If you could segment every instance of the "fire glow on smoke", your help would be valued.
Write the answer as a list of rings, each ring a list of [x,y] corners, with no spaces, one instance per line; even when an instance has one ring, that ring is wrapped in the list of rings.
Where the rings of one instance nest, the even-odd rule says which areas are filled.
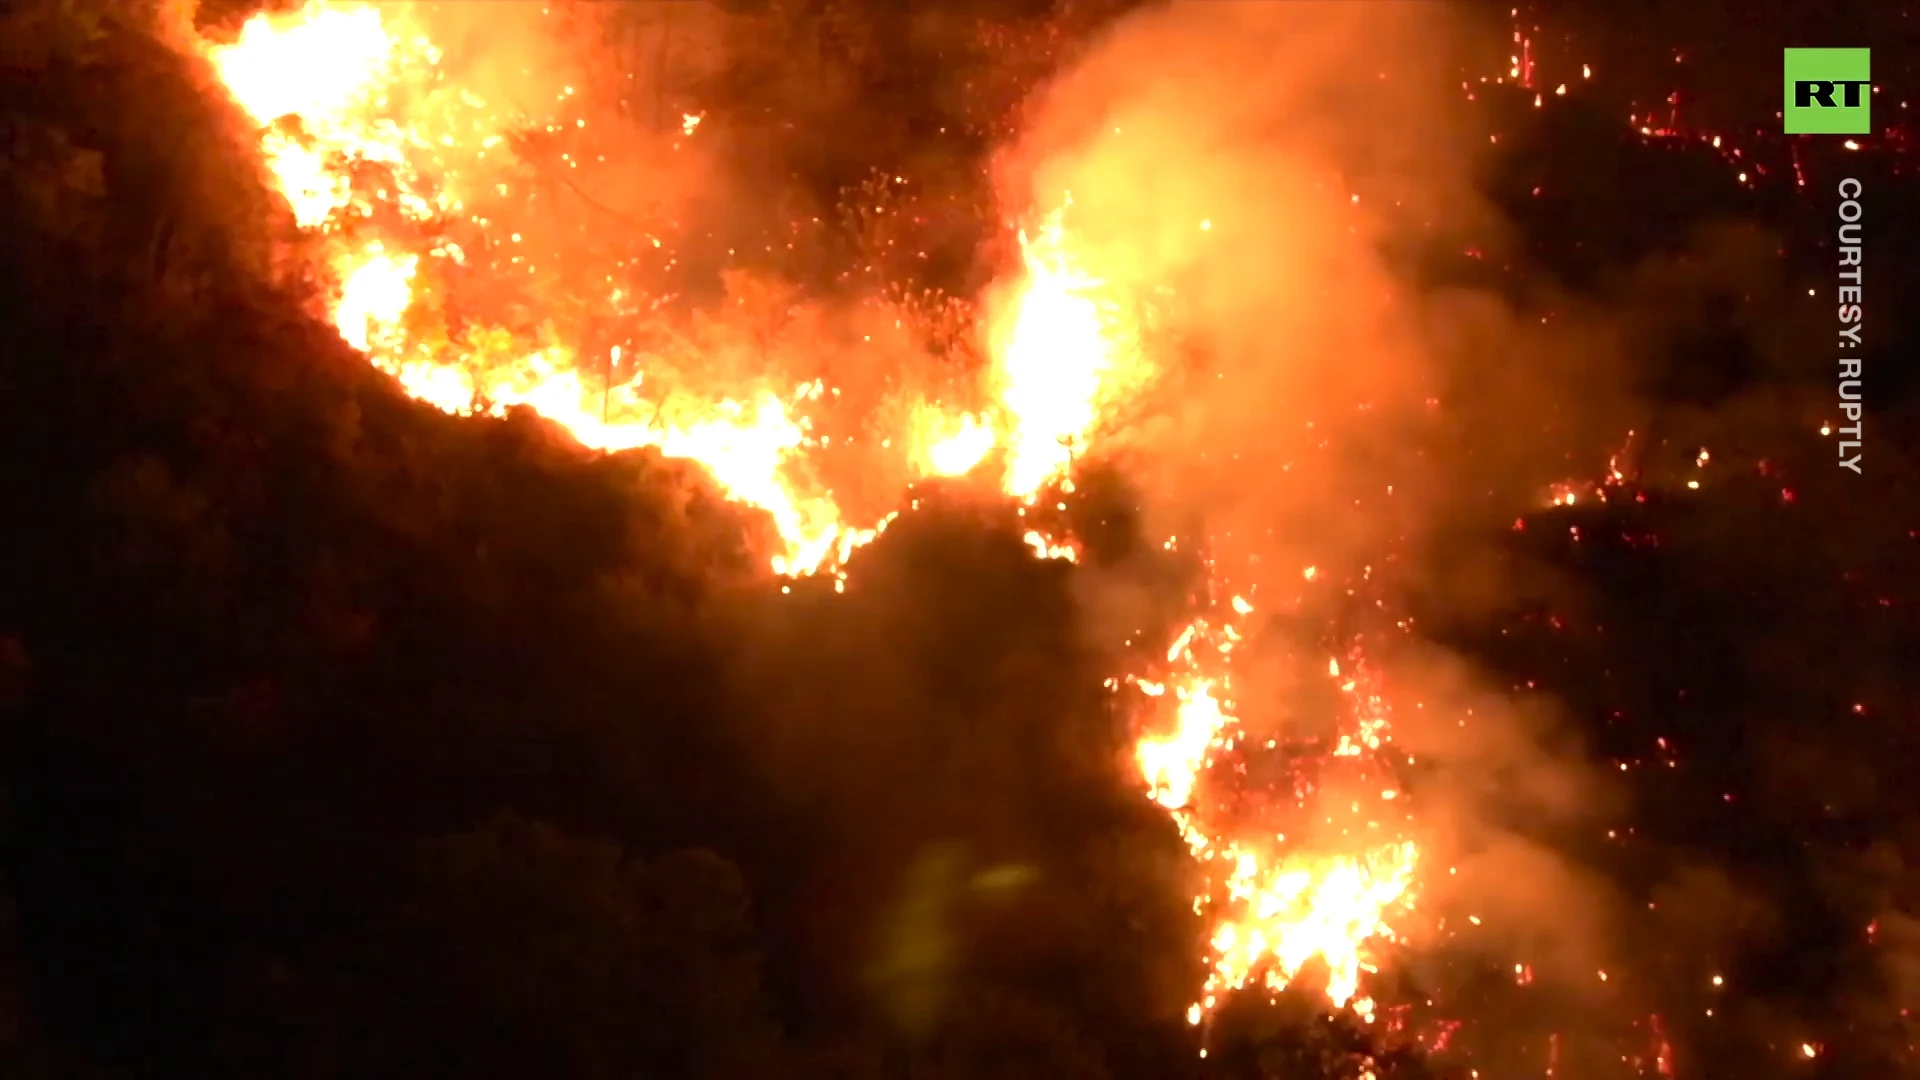
[[[331,314],[342,338],[417,399],[454,414],[529,406],[592,449],[648,448],[702,465],[731,499],[766,512],[780,535],[770,568],[779,575],[834,573],[889,521],[849,522],[832,495],[796,469],[821,444],[806,413],[829,389],[818,379],[795,386],[755,385],[708,397],[677,390],[665,402],[652,397],[639,356],[589,355],[565,341],[521,329],[503,313],[492,324],[468,311],[457,335],[433,301],[472,260],[463,244],[511,247],[521,234],[467,209],[479,193],[505,195],[514,133],[587,123],[567,116],[568,89],[551,102],[552,116],[523,116],[488,101],[480,87],[447,87],[438,48],[402,5],[315,3],[294,14],[251,19],[233,43],[206,45],[206,54],[234,101],[258,124],[266,170],[301,228],[319,236],[324,275],[336,285]],[[1317,817],[1350,816],[1352,826],[1327,829],[1325,850],[1288,842],[1280,827],[1300,814],[1297,800],[1218,799],[1236,783],[1239,743],[1230,660],[1253,604],[1236,596],[1222,614],[1194,620],[1171,643],[1160,678],[1116,677],[1110,685],[1139,692],[1149,733],[1136,744],[1135,760],[1148,794],[1175,822],[1210,884],[1194,905],[1211,922],[1209,973],[1188,1018],[1197,1025],[1226,994],[1254,984],[1283,989],[1316,962],[1324,965],[1326,998],[1372,1017],[1362,982],[1412,896],[1420,850],[1409,838],[1382,835],[1374,808],[1344,796],[1315,802]],[[989,407],[969,414],[926,404],[910,411],[910,428],[889,439],[919,475],[993,477],[1007,496],[1031,506],[1050,485],[1064,485],[1077,449],[1100,436],[1103,417],[1154,373],[1132,315],[1075,247],[1063,205],[1022,238],[1024,264],[1011,300],[987,321]],[[1344,730],[1323,761],[1379,799],[1394,799],[1378,757],[1391,732],[1381,696],[1335,661],[1328,665],[1348,704]],[[1025,538],[1040,558],[1075,558],[1073,541],[1032,531]],[[615,288],[608,303],[636,321],[646,317]],[[699,117],[689,116],[675,135],[696,138]]]

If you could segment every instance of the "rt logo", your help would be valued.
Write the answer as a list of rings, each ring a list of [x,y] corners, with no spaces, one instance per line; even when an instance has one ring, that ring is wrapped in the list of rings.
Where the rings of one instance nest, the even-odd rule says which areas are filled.
[[[1785,85],[1784,132],[1788,134],[1830,134],[1863,135],[1872,133],[1869,115],[1871,95],[1868,48],[1789,48],[1785,50]]]

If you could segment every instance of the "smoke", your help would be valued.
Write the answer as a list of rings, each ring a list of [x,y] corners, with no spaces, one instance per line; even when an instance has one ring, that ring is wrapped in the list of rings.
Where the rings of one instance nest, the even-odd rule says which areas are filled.
[[[1450,283],[1426,269],[1434,257],[1508,263],[1508,228],[1481,191],[1493,134],[1461,89],[1481,30],[1468,14],[1439,4],[1193,4],[1159,7],[1124,21],[1046,91],[1023,137],[999,163],[1003,203],[1047,209],[1064,203],[1075,244],[1115,292],[1142,294],[1175,324],[1184,362],[1141,419],[1119,434],[1159,524],[1174,525],[1201,511],[1232,558],[1357,572],[1383,553],[1486,509],[1487,496],[1534,498],[1548,481],[1569,475],[1569,452],[1619,438],[1641,415],[1620,366],[1627,341],[1615,311],[1577,302],[1540,283],[1523,293]],[[1553,310],[1551,321],[1520,308]]]
[[[1532,296],[1444,282],[1423,271],[1423,251],[1501,259],[1507,228],[1480,189],[1490,136],[1460,90],[1476,29],[1466,14],[1438,4],[1184,4],[1161,6],[1124,20],[1046,90],[1022,138],[998,163],[1003,202],[1045,209],[1065,205],[1065,224],[1085,262],[1117,293],[1136,295],[1165,312],[1180,358],[1140,417],[1113,436],[1156,538],[1204,519],[1217,574],[1275,617],[1254,633],[1281,636],[1242,671],[1241,718],[1255,740],[1315,721],[1301,672],[1343,648],[1340,627],[1370,626],[1366,609],[1404,612],[1415,595],[1461,612],[1484,612],[1516,591],[1511,568],[1487,545],[1488,525],[1528,512],[1549,480],[1568,475],[1574,451],[1618,438],[1640,412],[1622,367],[1618,313],[1534,287]],[[1408,783],[1424,853],[1420,923],[1429,937],[1510,967],[1517,952],[1549,978],[1592,988],[1611,951],[1615,890],[1556,846],[1569,835],[1595,831],[1617,803],[1563,717],[1416,637],[1413,646],[1375,640],[1367,660],[1385,674],[1398,745],[1417,762]],[[1138,613],[1128,585],[1113,583],[1086,604],[1091,619]],[[1554,306],[1551,322],[1521,311]]]
[[[1071,196],[1068,225],[1087,260],[1115,290],[1157,294],[1175,313],[1190,358],[1185,372],[1128,440],[1144,462],[1153,517],[1172,521],[1202,507],[1214,533],[1247,545],[1238,554],[1329,566],[1329,556],[1374,548],[1421,512],[1416,439],[1439,374],[1420,339],[1420,299],[1394,278],[1385,249],[1398,227],[1439,220],[1450,226],[1486,213],[1472,194],[1468,128],[1443,93],[1449,45],[1459,30],[1435,5],[1191,5],[1160,8],[1120,24],[1077,68],[1055,83],[1002,173],[1027,203],[1047,208]]]

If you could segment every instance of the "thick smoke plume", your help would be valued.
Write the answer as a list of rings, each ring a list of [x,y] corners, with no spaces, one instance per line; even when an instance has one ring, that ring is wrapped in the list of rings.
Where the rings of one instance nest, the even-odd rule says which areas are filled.
[[[1531,511],[1550,480],[1567,475],[1573,452],[1620,436],[1635,415],[1611,313],[1562,304],[1553,324],[1518,313],[1543,297],[1516,297],[1429,273],[1433,253],[1478,242],[1497,261],[1505,229],[1479,187],[1491,139],[1459,88],[1471,65],[1469,16],[1437,4],[1188,4],[1152,9],[1121,22],[1045,92],[1022,139],[1001,160],[1005,200],[1044,207],[1065,204],[1068,227],[1109,284],[1164,308],[1181,361],[1119,438],[1126,471],[1140,485],[1150,536],[1167,536],[1203,519],[1218,574],[1276,616],[1258,627],[1239,707],[1253,737],[1297,735],[1319,723],[1305,670],[1345,650],[1344,632],[1369,631],[1369,660],[1385,671],[1397,740],[1415,763],[1408,784],[1424,854],[1416,947],[1445,947],[1458,931],[1485,925],[1470,948],[1494,965],[1525,954],[1544,979],[1590,989],[1609,952],[1610,887],[1555,850],[1556,839],[1592,825],[1615,802],[1552,706],[1527,705],[1413,630],[1401,635],[1416,593],[1469,615],[1488,611],[1518,586],[1488,546],[1434,552],[1446,539]],[[1097,595],[1090,606],[1104,620],[1128,605]],[[1422,581],[1457,568],[1475,568],[1477,580]]]

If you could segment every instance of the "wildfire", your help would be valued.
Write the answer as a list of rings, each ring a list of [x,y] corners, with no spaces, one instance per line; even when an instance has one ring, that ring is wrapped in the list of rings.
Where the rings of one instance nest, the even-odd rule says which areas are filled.
[[[456,414],[529,406],[589,447],[613,451],[643,447],[702,464],[731,498],[767,512],[784,543],[770,564],[781,575],[834,570],[883,526],[851,528],[831,495],[795,477],[793,467],[816,444],[805,409],[826,390],[817,380],[783,394],[761,385],[712,396],[641,397],[647,379],[616,344],[602,357],[548,328],[533,332],[507,318],[464,319],[457,333],[436,303],[452,268],[472,267],[467,253],[521,242],[466,204],[477,193],[508,190],[488,168],[515,132],[540,126],[542,118],[502,117],[472,92],[449,93],[439,75],[440,54],[427,37],[403,26],[406,9],[314,1],[298,14],[253,17],[232,44],[208,46],[208,57],[235,102],[258,123],[265,168],[301,227],[315,235],[337,290],[329,313],[342,338],[421,401]],[[1285,988],[1316,960],[1326,965],[1328,999],[1371,1016],[1360,986],[1377,942],[1394,937],[1386,919],[1409,900],[1418,851],[1410,841],[1344,840],[1341,854],[1311,854],[1274,827],[1298,808],[1210,798],[1237,773],[1228,765],[1241,750],[1229,661],[1252,605],[1237,596],[1224,617],[1196,619],[1171,643],[1164,679],[1128,678],[1151,702],[1171,702],[1170,724],[1137,742],[1135,760],[1149,796],[1170,815],[1211,880],[1195,906],[1212,920],[1210,973],[1191,1017],[1196,1024],[1223,994],[1255,983]],[[902,443],[923,475],[959,476],[993,463],[1003,492],[1029,505],[1066,474],[1103,419],[1152,373],[1128,307],[1087,267],[1065,227],[1070,201],[1022,239],[1023,277],[990,328],[992,396],[980,413],[923,406]],[[1352,721],[1323,759],[1367,767],[1389,736],[1384,705],[1347,679]],[[1075,545],[1033,529],[1024,539],[1040,558],[1077,559]],[[701,117],[687,113],[677,134],[692,135]]]

